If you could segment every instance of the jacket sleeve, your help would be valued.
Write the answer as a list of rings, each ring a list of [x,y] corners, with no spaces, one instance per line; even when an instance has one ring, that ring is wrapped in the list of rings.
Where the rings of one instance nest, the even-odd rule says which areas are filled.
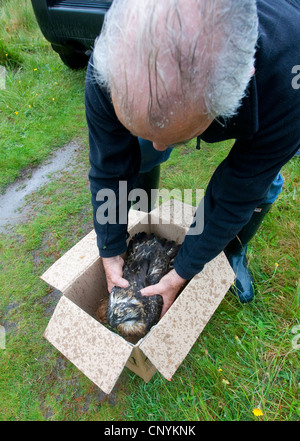
[[[111,257],[121,254],[126,250],[127,228],[127,216],[129,208],[128,195],[140,166],[140,151],[138,141],[119,121],[116,115],[110,98],[106,91],[98,85],[93,76],[92,58],[87,69],[85,88],[85,100],[86,116],[89,132],[89,143],[90,147],[89,156],[91,166],[89,175],[93,212],[94,227],[97,235],[97,243],[101,257]],[[119,193],[120,182],[124,190],[122,200]],[[109,194],[111,205],[107,204]],[[104,203],[107,211],[101,209]]]
[[[229,154],[216,170],[210,181],[201,207],[204,208],[204,229],[200,235],[187,235],[174,264],[176,270],[182,277],[189,279],[202,270],[204,265],[218,255],[249,221],[255,208],[263,201],[273,181],[280,170],[293,156],[300,146],[300,90],[293,87],[291,70],[299,51],[300,33],[299,21],[300,15],[299,2],[275,0],[271,1],[258,0],[259,28],[259,36],[255,65],[255,74],[250,84],[249,95],[244,101],[236,117],[226,124],[221,139],[215,140],[216,124],[210,139],[203,137],[204,141],[215,142],[224,139],[237,139]],[[229,136],[225,137],[230,123],[231,127]]]
[[[283,165],[292,157],[297,150],[299,142],[295,136],[294,141],[278,134],[268,140],[259,138],[247,141],[236,141],[229,154],[216,170],[209,183],[202,204],[197,208],[204,211],[204,227],[202,233],[197,235],[189,234],[193,231],[192,227],[188,233],[177,257],[174,262],[175,269],[180,276],[186,279],[190,279],[203,269],[204,265],[217,256],[240,231],[245,224],[249,221],[255,208],[263,201],[273,181]]]

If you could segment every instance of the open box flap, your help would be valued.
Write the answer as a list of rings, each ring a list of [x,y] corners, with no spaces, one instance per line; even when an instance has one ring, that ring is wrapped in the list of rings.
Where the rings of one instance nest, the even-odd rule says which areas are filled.
[[[44,335],[47,340],[54,346],[82,372],[102,390],[106,393],[110,393],[128,360],[132,351],[132,345],[127,342],[121,337],[111,332],[99,323],[71,301],[64,296],[62,296],[46,329]]]
[[[148,213],[141,211],[130,209],[128,213],[128,228],[130,228],[136,224],[140,222],[143,224],[144,223],[148,223]]]
[[[196,210],[194,206],[184,203],[175,199],[170,199],[159,206],[150,212],[151,223],[158,223],[168,225],[174,224],[188,229],[192,223],[194,214]]]
[[[171,307],[160,321],[159,326],[155,326],[141,343],[140,348],[153,364],[165,378],[170,379],[189,352],[199,335],[203,330],[230,287],[234,280],[234,274],[223,252],[222,253],[213,260],[205,265],[204,269],[192,279],[175,301]]]
[[[99,252],[97,247],[96,234],[94,230],[93,230],[88,234],[54,263],[40,278],[53,287],[63,292],[71,285],[73,281],[81,275],[95,260],[99,258]]]
[[[99,257],[99,252],[97,244],[96,232],[93,230],[88,234],[54,263],[40,278],[48,284],[62,292],[63,292],[91,266]],[[131,228],[143,219],[148,217],[147,213],[134,210],[130,210],[128,220],[128,228]]]

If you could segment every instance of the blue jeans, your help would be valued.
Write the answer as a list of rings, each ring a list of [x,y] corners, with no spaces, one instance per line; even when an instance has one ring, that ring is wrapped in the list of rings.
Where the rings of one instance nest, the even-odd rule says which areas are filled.
[[[138,138],[140,146],[141,154],[141,160],[140,173],[144,173],[148,172],[153,169],[156,165],[160,164],[168,160],[171,154],[173,148],[169,148],[162,152],[155,150],[151,141],[148,141],[141,138]]]
[[[274,180],[266,196],[266,197],[262,203],[265,204],[271,204],[275,201],[282,190],[284,180],[280,172],[279,172],[275,179]]]
[[[157,165],[162,163],[168,160],[170,156],[173,149],[171,147],[166,150],[162,152],[155,150],[151,141],[148,141],[138,137],[141,153],[141,160],[140,173],[145,173],[153,169]],[[280,172],[279,172],[272,184],[266,196],[266,197],[262,203],[265,204],[273,203],[275,201],[282,190],[284,180]]]

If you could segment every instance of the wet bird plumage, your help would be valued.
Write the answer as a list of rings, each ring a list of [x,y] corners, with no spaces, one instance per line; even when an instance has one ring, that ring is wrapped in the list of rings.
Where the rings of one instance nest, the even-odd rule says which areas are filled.
[[[160,238],[154,234],[138,233],[131,240],[128,247],[128,251],[123,268],[123,277],[128,280],[129,284],[127,288],[114,287],[110,293],[106,315],[107,322],[112,328],[116,328],[123,337],[133,342],[146,335],[152,326],[158,322],[161,313],[163,301],[160,295],[148,296],[142,296],[140,290],[144,287],[158,283],[163,276],[172,268],[173,261],[179,249],[179,245],[172,241]]]

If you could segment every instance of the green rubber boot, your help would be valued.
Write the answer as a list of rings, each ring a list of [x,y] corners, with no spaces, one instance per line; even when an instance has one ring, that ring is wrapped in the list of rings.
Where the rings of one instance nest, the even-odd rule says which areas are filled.
[[[224,251],[231,266],[236,276],[234,284],[230,289],[230,291],[237,296],[242,303],[248,303],[254,299],[254,282],[250,271],[248,267],[247,252],[247,244],[254,236],[262,222],[265,216],[269,211],[272,205],[273,204],[262,204],[261,206],[255,209],[251,218],[236,237],[228,244]]]

